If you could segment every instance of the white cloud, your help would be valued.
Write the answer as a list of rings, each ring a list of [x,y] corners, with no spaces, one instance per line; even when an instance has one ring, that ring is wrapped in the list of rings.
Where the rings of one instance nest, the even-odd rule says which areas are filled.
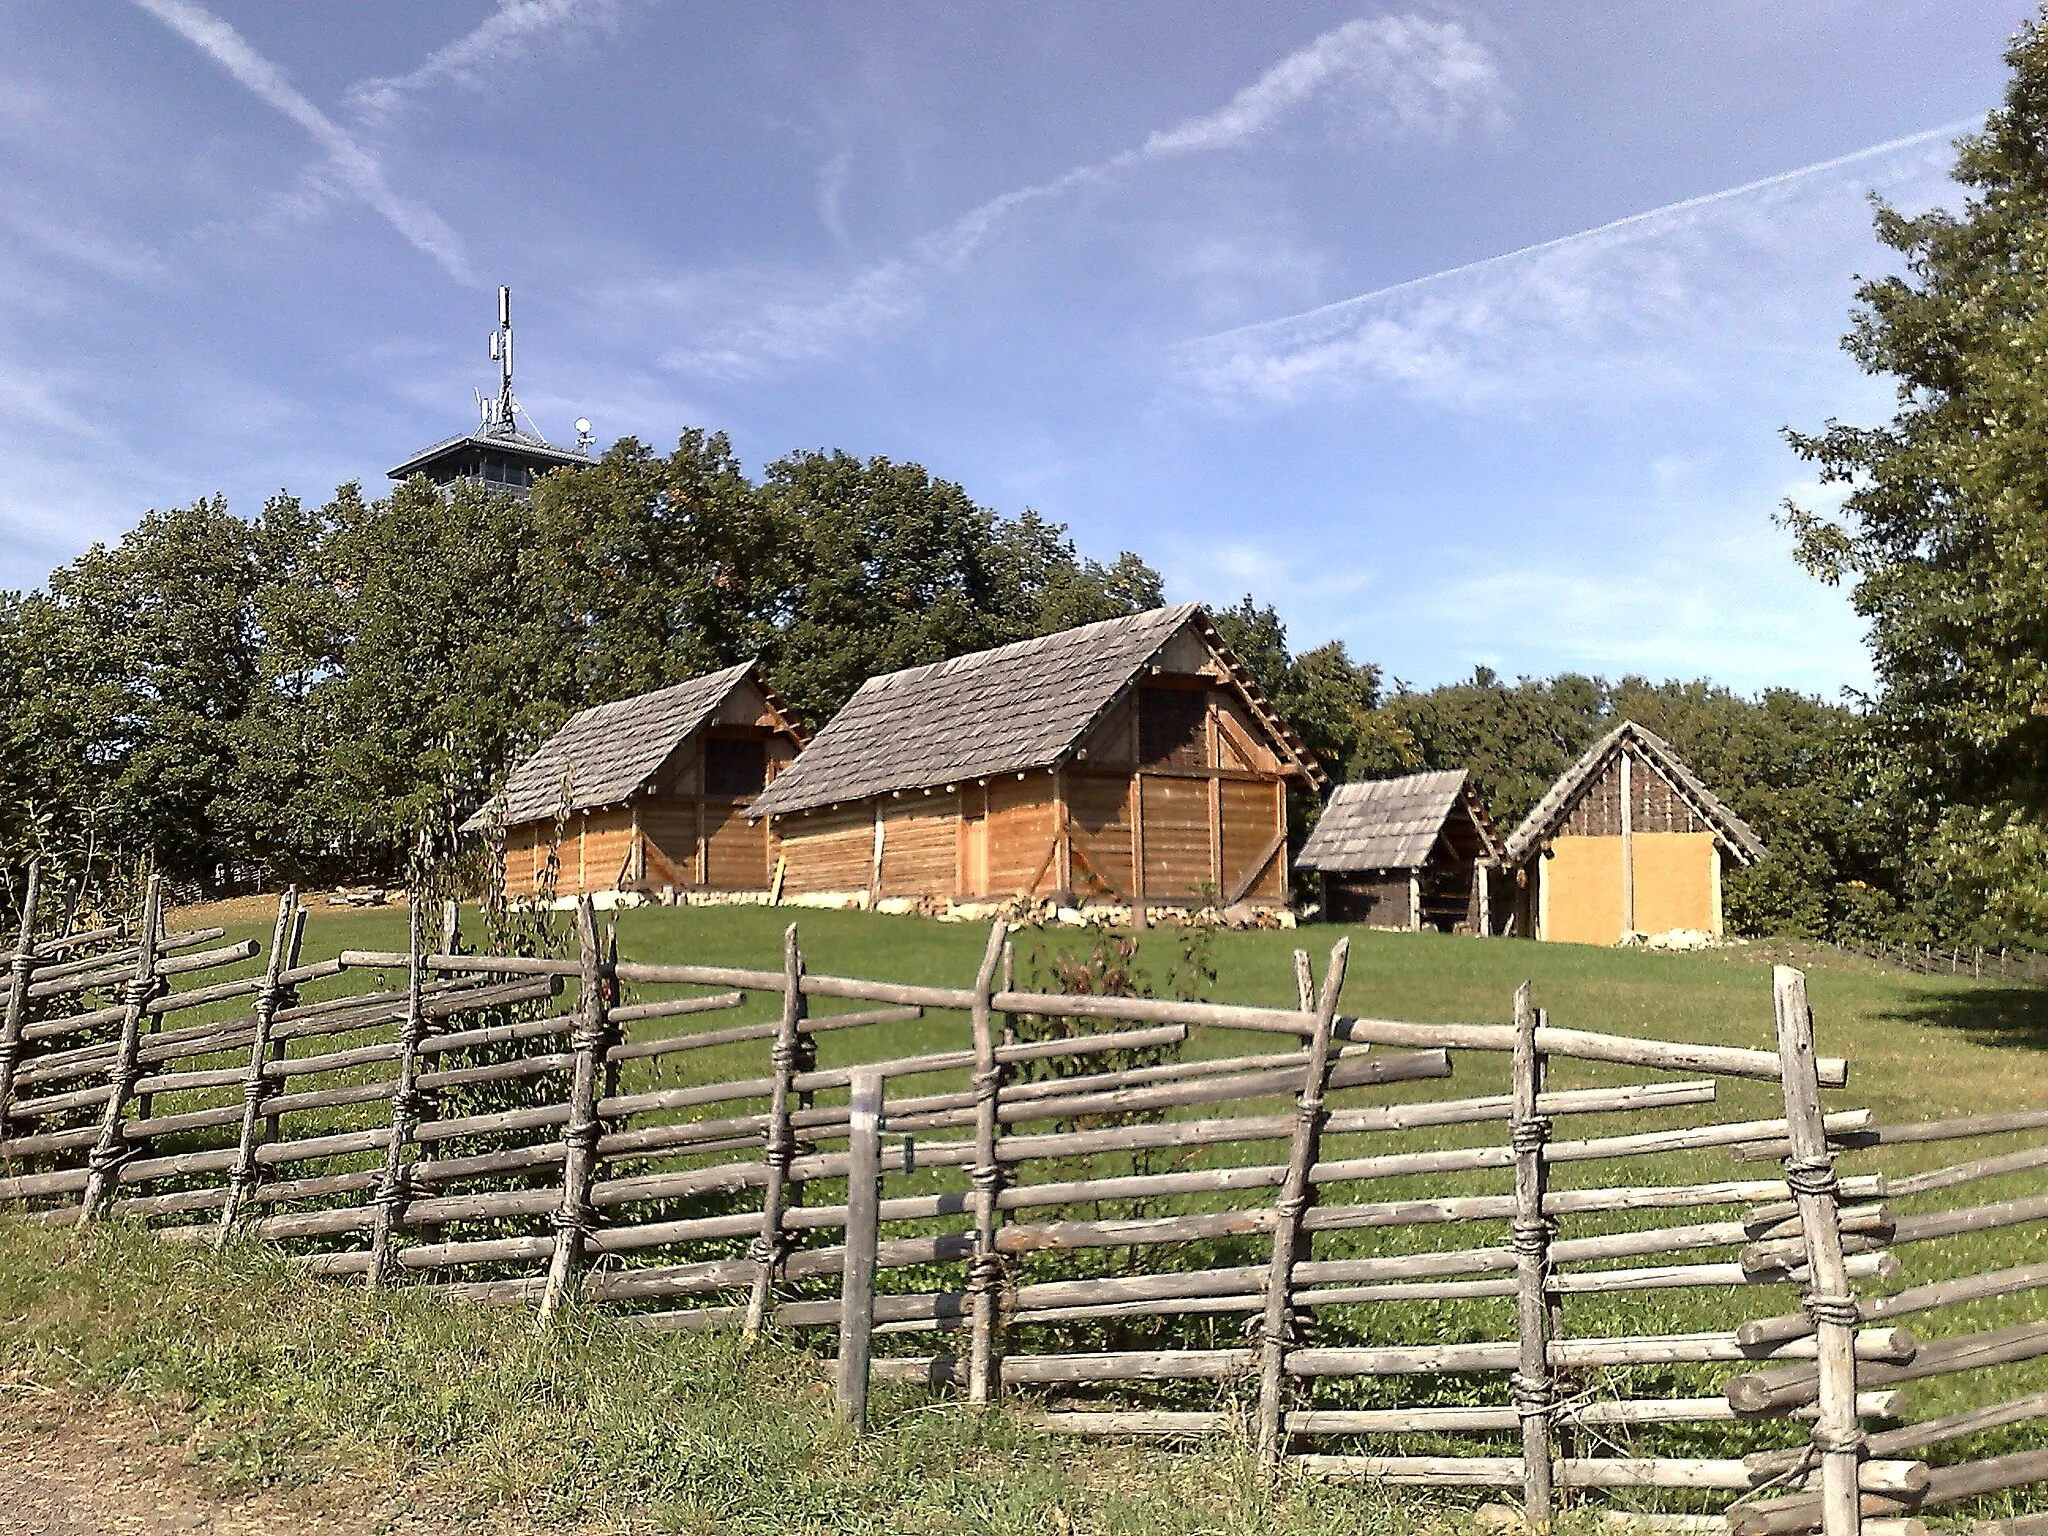
[[[1139,154],[1146,158],[1236,147],[1273,128],[1295,110],[1314,103],[1355,127],[1444,136],[1474,117],[1496,127],[1505,121],[1506,88],[1492,56],[1459,24],[1407,16],[1356,19],[1330,31],[1278,63],[1219,110],[1150,134]]]
[[[718,374],[758,373],[834,353],[854,341],[909,323],[923,312],[930,286],[966,264],[994,234],[1022,210],[1102,186],[1149,163],[1245,147],[1312,107],[1343,131],[1447,136],[1470,122],[1495,127],[1506,120],[1507,92],[1491,55],[1461,24],[1399,16],[1347,22],[1280,60],[1218,110],[1154,132],[1139,146],[991,198],[906,249],[835,286],[807,281],[795,292],[786,275],[770,274],[762,281],[771,291],[750,316],[714,328],[705,342],[671,359],[678,366]],[[837,188],[825,205],[829,228],[836,218]]]
[[[257,52],[230,24],[189,0],[135,0],[136,4],[198,48],[259,99],[301,127],[323,150],[327,170],[343,187],[391,224],[406,240],[458,279],[467,278],[462,243],[453,229],[428,207],[398,194],[389,183],[379,158],[296,89],[283,69]]]
[[[619,0],[503,0],[499,9],[468,33],[434,52],[415,69],[403,75],[368,79],[352,87],[348,95],[353,109],[364,122],[380,126],[394,118],[411,96],[445,84],[480,90],[501,70],[527,62],[545,46],[571,46],[595,33],[615,30],[621,8]]]
[[[1870,255],[1865,190],[1871,186],[1933,198],[1947,167],[1947,141],[1970,123],[1957,123],[1385,288],[1303,313],[1202,338],[1176,348],[1170,363],[1177,383],[1197,400],[1228,407],[1277,407],[1386,387],[1432,403],[1463,408],[1561,395],[1640,396],[1683,386],[1715,368],[1732,347],[1750,361],[1811,327],[1816,294],[1832,294],[1826,316],[1839,325],[1846,265]]]

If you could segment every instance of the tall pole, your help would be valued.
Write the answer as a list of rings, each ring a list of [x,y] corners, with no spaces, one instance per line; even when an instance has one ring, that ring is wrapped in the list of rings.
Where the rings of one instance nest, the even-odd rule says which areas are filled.
[[[572,1044],[574,1055],[569,1120],[564,1132],[565,1150],[562,1201],[554,1219],[555,1244],[540,1306],[539,1321],[545,1326],[569,1299],[587,1236],[596,1222],[589,1200],[602,1130],[597,1111],[602,1060],[609,1040],[609,1018],[605,995],[604,952],[600,949],[593,902],[587,894],[579,900],[576,919],[580,961],[579,994]]]
[[[1774,1002],[1790,1153],[1784,1163],[1786,1179],[1798,1205],[1810,1277],[1801,1303],[1815,1324],[1818,1359],[1818,1417],[1809,1438],[1821,1459],[1823,1536],[1860,1536],[1859,1462],[1868,1448],[1857,1417],[1854,1329],[1860,1313],[1847,1274],[1837,1211],[1837,1180],[1822,1118],[1814,1037],[1803,972],[1779,965],[1773,972]]]
[[[993,923],[974,985],[971,1019],[975,1062],[973,1088],[976,1115],[975,1160],[971,1177],[975,1217],[974,1242],[967,1280],[972,1306],[968,1392],[970,1404],[986,1404],[999,1381],[994,1348],[997,1316],[1004,1273],[996,1241],[1002,1171],[997,1155],[1002,1067],[998,1060],[991,997],[993,983],[1005,950],[1006,924]]]
[[[850,1084],[848,1211],[842,1262],[841,1305],[836,1385],[838,1415],[857,1431],[865,1430],[874,1322],[874,1283],[878,1253],[881,1120],[885,1085],[881,1072],[856,1069]]]
[[[297,963],[298,936],[302,931],[295,887],[281,895],[266,973],[254,1001],[254,1029],[236,1157],[216,1233],[216,1247],[227,1242],[254,1187],[257,1173],[256,1157],[262,1123],[261,1108],[269,1092],[268,1066],[271,1037],[277,1014],[287,1001],[288,989],[280,977]]]
[[[1552,1390],[1548,1367],[1548,1311],[1546,1293],[1549,1263],[1549,1231],[1543,1208],[1546,1177],[1543,1154],[1550,1126],[1539,1113],[1541,1063],[1535,1046],[1538,1016],[1532,1005],[1530,984],[1525,981],[1515,992],[1511,1140],[1515,1169],[1515,1208],[1511,1240],[1517,1266],[1518,1363],[1510,1385],[1522,1439],[1525,1522],[1532,1533],[1547,1532],[1554,1514],[1550,1430]]]
[[[25,1024],[27,993],[34,967],[35,924],[40,893],[40,860],[29,865],[21,920],[11,965],[4,1019],[4,1029],[0,1029],[0,1128],[4,1128],[5,1115],[10,1104],[22,1046],[22,1031]]]
[[[1260,1332],[1257,1449],[1260,1467],[1269,1476],[1278,1470],[1284,1443],[1284,1426],[1287,1391],[1286,1358],[1295,1326],[1292,1304],[1293,1273],[1301,1248],[1301,1224],[1311,1199],[1310,1173],[1317,1158],[1331,1057],[1331,1035],[1348,959],[1348,938],[1333,947],[1316,1009],[1283,1182],[1274,1208],[1273,1238]]]
[[[162,877],[153,874],[146,885],[135,968],[124,994],[124,1012],[98,1139],[88,1159],[89,1174],[77,1217],[81,1228],[100,1219],[109,1203],[128,1150],[122,1130],[124,1110],[139,1075],[139,1050],[144,1021],[163,984],[155,969],[162,937]]]
[[[756,1337],[770,1318],[774,1280],[783,1263],[786,1243],[783,1214],[796,1147],[791,1115],[793,1087],[803,1053],[801,1025],[805,1016],[805,1000],[801,985],[804,967],[795,923],[790,924],[784,934],[784,992],[782,1014],[772,1055],[774,1076],[764,1150],[765,1180],[761,1227],[749,1253],[758,1266],[743,1329],[747,1338]]]

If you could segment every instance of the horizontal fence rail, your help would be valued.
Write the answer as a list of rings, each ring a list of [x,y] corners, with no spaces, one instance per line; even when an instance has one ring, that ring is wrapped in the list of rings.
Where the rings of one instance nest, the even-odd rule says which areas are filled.
[[[834,1360],[842,1413],[859,1425],[873,1379],[1006,1399],[1057,1433],[1184,1440],[1242,1429],[1266,1469],[1409,1485],[1516,1489],[1534,1527],[1580,1490],[1659,1490],[1722,1505],[1731,1531],[1851,1530],[2048,1478],[2033,1452],[1953,1460],[1976,1437],[2048,1420],[2048,1392],[2017,1392],[1910,1422],[1914,1383],[2048,1359],[2048,1322],[1950,1326],[1945,1311],[2048,1292],[2048,1262],[1928,1274],[1924,1257],[2048,1221],[2048,1195],[2011,1185],[2048,1167],[2048,1148],[2023,1145],[1906,1173],[1838,1164],[1900,1148],[2048,1130],[2048,1109],[1889,1125],[1863,1110],[1822,1108],[1849,1063],[1817,1054],[1800,974],[1776,972],[1776,1049],[1682,1043],[1552,1025],[1525,986],[1501,1023],[1411,1023],[1342,1012],[1349,951],[1338,943],[1319,977],[1298,953],[1292,997],[1274,1007],[1030,990],[997,923],[969,983],[955,988],[811,974],[792,925],[774,969],[623,961],[586,900],[567,957],[464,953],[456,912],[412,909],[408,947],[302,962],[305,913],[287,893],[266,944],[168,928],[154,883],[132,928],[38,939],[33,894],[11,956],[0,1058],[0,1195],[37,1223],[141,1219],[172,1243],[277,1242],[310,1273],[553,1314],[580,1297],[650,1331],[789,1329]],[[1745,1115],[1707,1114],[1739,1090]]]

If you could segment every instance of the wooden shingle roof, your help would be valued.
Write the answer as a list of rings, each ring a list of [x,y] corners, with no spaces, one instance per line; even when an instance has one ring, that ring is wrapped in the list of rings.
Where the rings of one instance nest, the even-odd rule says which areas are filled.
[[[465,822],[463,831],[484,830],[494,818],[504,827],[553,818],[560,810],[575,811],[622,803],[651,780],[686,737],[706,723],[731,694],[754,670],[754,663],[746,662],[672,686],[579,711],[513,772],[499,796]],[[755,676],[756,685],[775,703],[765,684]]]
[[[1336,872],[1417,869],[1426,862],[1446,822],[1468,788],[1465,770],[1442,770],[1383,780],[1338,785],[1296,860],[1298,868]],[[1479,813],[1473,817],[1489,856],[1497,856],[1490,827]]]
[[[1512,866],[1525,862],[1570,814],[1582,791],[1600,778],[1616,754],[1631,748],[1639,759],[1649,764],[1720,836],[1724,844],[1745,864],[1759,862],[1768,850],[1748,824],[1706,787],[1661,737],[1632,721],[1626,721],[1593,745],[1553,786],[1527,815],[1506,842],[1505,857]]]
[[[1092,724],[1139,678],[1152,658],[1179,632],[1193,625],[1230,671],[1232,683],[1266,725],[1290,770],[1319,780],[1322,771],[1228,650],[1198,604],[1182,604],[1088,625],[870,679],[818,734],[812,744],[750,807],[749,816],[783,815],[883,794],[1054,766],[1065,758]]]

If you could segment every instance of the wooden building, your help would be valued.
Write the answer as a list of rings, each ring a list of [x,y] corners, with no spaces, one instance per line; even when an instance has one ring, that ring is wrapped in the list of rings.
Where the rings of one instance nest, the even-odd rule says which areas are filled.
[[[579,711],[512,774],[500,795],[464,825],[502,838],[506,892],[514,898],[626,889],[762,890],[768,888],[774,862],[771,831],[748,815],[752,802],[803,747],[808,735],[749,662],[670,687]]]
[[[1297,858],[1297,867],[1317,874],[1325,919],[1415,930],[1433,928],[1443,932],[1489,933],[1494,925],[1492,876],[1499,870],[1501,850],[1485,808],[1465,770],[1448,770],[1338,786]]]
[[[1323,783],[1321,769],[1196,605],[1181,604],[870,679],[751,810],[772,819],[785,863],[784,891],[837,894],[865,901],[917,896],[967,902],[1025,895],[1116,905],[1286,903],[1289,887],[1285,788],[1290,780]]]
[[[1612,945],[1634,934],[1652,935],[1685,929],[1719,936],[1723,931],[1721,875],[1728,860],[1747,866],[1765,857],[1767,851],[1754,832],[1695,776],[1660,737],[1628,721],[1595,744],[1542,798],[1508,840],[1504,855],[1517,880],[1515,932],[1547,940]]]

